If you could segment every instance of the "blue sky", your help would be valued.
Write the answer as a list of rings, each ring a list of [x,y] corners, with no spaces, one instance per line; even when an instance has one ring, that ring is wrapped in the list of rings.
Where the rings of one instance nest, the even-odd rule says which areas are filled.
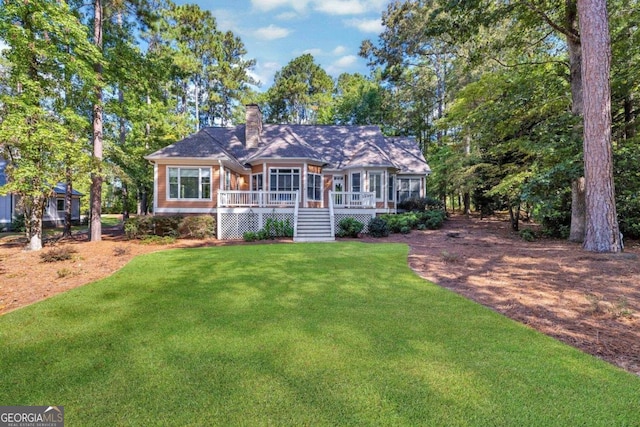
[[[305,53],[311,53],[315,59],[331,76],[336,77],[343,72],[369,74],[366,61],[358,56],[360,44],[365,39],[376,40],[378,35],[382,30],[381,15],[391,0],[187,0],[179,0],[179,4],[196,2],[201,8],[210,10],[216,18],[220,30],[231,30],[242,39],[248,51],[248,58],[257,60],[257,64],[253,73],[255,78],[262,82],[261,91],[272,85],[274,74],[291,60]]]

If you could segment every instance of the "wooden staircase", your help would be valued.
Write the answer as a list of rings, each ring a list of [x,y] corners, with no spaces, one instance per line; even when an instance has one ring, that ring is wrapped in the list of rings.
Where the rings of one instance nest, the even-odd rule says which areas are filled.
[[[331,225],[330,214],[328,208],[301,208],[298,212],[297,229],[294,238],[294,242],[314,242],[335,241],[335,237]]]

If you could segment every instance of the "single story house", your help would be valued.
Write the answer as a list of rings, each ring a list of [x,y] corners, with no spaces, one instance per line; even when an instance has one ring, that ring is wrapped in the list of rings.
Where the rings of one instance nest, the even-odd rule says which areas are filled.
[[[398,202],[405,199],[425,196],[425,179],[430,169],[416,141],[409,138],[386,138],[377,126],[265,125],[258,105],[248,105],[246,109],[246,125],[224,128],[205,127],[193,135],[144,157],[154,164],[154,194],[153,209],[155,215],[186,214],[211,214],[217,216],[218,238],[224,239],[241,238],[245,231],[258,231],[268,218],[289,222],[294,229],[294,241],[333,240],[341,218],[354,217],[365,224],[378,213],[395,213]]]
[[[65,206],[64,202],[66,190],[64,184],[60,183],[54,187],[54,195],[48,199],[43,216],[43,226],[60,226],[64,224]],[[19,196],[11,194],[0,195],[0,230],[10,229],[14,220],[20,214],[19,207]],[[80,222],[80,198],[84,195],[73,189],[72,198],[72,222]],[[7,163],[4,159],[0,159],[0,187],[6,185],[6,179],[5,170]]]

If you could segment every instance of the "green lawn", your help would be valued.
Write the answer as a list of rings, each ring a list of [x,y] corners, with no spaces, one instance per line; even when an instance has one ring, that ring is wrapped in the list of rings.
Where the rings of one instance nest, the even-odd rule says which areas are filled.
[[[406,245],[355,243],[254,245],[164,251],[140,257],[111,277],[0,317],[0,405],[64,405],[68,426],[163,425],[235,425],[250,426],[269,425],[584,426],[640,426],[640,379],[545,336],[417,277],[407,266]]]

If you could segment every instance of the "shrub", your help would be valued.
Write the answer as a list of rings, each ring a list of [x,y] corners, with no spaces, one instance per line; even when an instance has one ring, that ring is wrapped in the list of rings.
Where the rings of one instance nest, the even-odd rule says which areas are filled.
[[[137,216],[135,217],[131,217],[125,221],[124,226],[124,230],[125,236],[129,239],[137,239],[154,234],[154,225],[152,216]]]
[[[387,222],[390,233],[397,233],[408,234],[411,230],[416,228],[421,230],[428,229],[437,229],[441,228],[443,223],[446,218],[446,211],[439,209],[433,209],[420,212],[407,212],[399,214],[385,214],[380,217]]]
[[[416,197],[418,198],[410,198],[398,203],[398,208],[406,211],[415,212],[419,212],[427,210],[444,210],[444,207],[441,201],[430,197],[426,197],[422,198]]]
[[[243,233],[243,240],[247,242],[252,242],[258,240],[258,233],[250,231]]]
[[[177,230],[180,237],[185,238],[203,239],[215,236],[216,230],[216,223],[214,217],[210,215],[200,215],[198,216],[187,216],[182,219],[178,226]]]
[[[63,261],[72,259],[73,254],[77,253],[77,250],[71,247],[56,247],[40,254],[41,261],[47,263]]]
[[[369,221],[368,226],[368,231],[371,236],[378,238],[383,237],[387,237],[390,233],[389,227],[386,220],[380,217],[374,217]]]
[[[532,229],[528,228],[524,228],[526,229],[521,229],[519,232],[520,237],[524,240],[530,242],[534,241],[535,239],[535,233]]]
[[[214,217],[209,215],[191,216],[184,217],[177,215],[172,216],[142,216],[132,217],[126,220],[124,224],[124,228],[125,236],[130,239],[142,239],[149,236],[170,237],[174,239],[180,237],[201,239],[214,236],[216,226]]]
[[[22,213],[15,216],[11,224],[11,227],[14,231],[19,232],[24,232],[26,231],[25,222],[25,217]]]
[[[177,238],[180,234],[178,230],[179,226],[183,219],[183,216],[152,216],[153,231],[152,234],[157,236],[166,237],[170,237]]]
[[[270,238],[281,237],[293,237],[294,229],[291,225],[289,219],[283,221],[272,218],[267,218],[263,229],[265,230],[267,234]]]
[[[364,227],[364,224],[352,217],[347,217],[340,220],[338,226],[339,226],[338,237],[357,237]]]
[[[446,217],[446,214],[444,210],[429,210],[421,213],[421,219],[420,223],[423,224],[427,228],[432,230],[441,228],[444,221]]]

